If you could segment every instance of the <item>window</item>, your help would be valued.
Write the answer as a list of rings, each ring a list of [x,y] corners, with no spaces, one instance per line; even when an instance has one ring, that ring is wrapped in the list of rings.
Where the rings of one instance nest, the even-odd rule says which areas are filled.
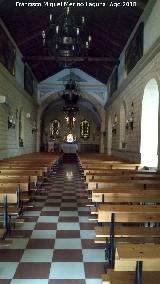
[[[82,122],[81,120],[80,127],[80,137],[84,139],[88,139],[90,136],[90,124],[87,120],[83,120]]]
[[[51,138],[55,138],[55,137],[59,136],[60,124],[60,122],[56,119],[50,122],[50,126],[49,130],[50,132],[50,136]]]

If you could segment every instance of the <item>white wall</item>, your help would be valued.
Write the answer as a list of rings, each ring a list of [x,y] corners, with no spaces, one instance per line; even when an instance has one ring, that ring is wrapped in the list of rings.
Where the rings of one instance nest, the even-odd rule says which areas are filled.
[[[106,107],[106,121],[108,121],[110,115],[113,123],[114,119],[114,114],[116,113],[118,117],[117,131],[116,135],[112,135],[112,154],[122,158],[127,159],[131,161],[140,162],[141,158],[140,152],[141,130],[141,121],[142,101],[145,88],[147,84],[151,79],[155,79],[157,83],[160,91],[160,52],[158,52],[149,62],[144,65],[142,69],[136,67],[133,76],[128,77],[122,87],[117,90],[116,94],[113,94],[112,100]],[[128,130],[126,134],[126,142],[127,144],[125,149],[119,149],[120,129],[120,108],[123,101],[126,103],[126,108],[127,110],[126,117],[129,118],[131,113],[131,107],[132,101],[134,104],[134,126],[133,130]]]
[[[144,28],[144,54],[146,54],[146,53],[152,45],[160,36],[160,1],[158,0],[154,6],[152,11],[145,23]]]
[[[118,86],[120,86],[126,78],[127,76],[125,70],[125,51],[128,45],[136,30],[136,27],[138,27],[139,23],[144,22],[144,36],[143,40],[144,48],[144,55],[146,54],[159,37],[160,35],[160,27],[159,29],[160,20],[159,22],[160,16],[160,1],[158,0],[150,0],[150,1],[146,7],[135,28],[131,35],[131,36],[126,45],[123,51],[120,56],[120,63],[118,69]]]
[[[0,25],[2,26],[8,37],[9,38],[16,49],[16,53],[15,70],[15,76],[13,76],[14,80],[23,88],[24,88],[24,64],[22,60],[22,55],[20,51],[17,47],[15,43],[13,38],[12,37],[9,33],[6,26],[4,24],[0,18]],[[33,95],[36,99],[37,97],[37,87],[38,83],[31,69],[30,69],[32,74],[34,78],[34,93]],[[29,65],[28,67],[30,68]]]
[[[3,66],[0,63],[0,95],[5,96],[7,104],[0,104],[0,159],[32,152],[36,151],[36,138],[35,134],[32,134],[32,128],[33,122],[36,118],[37,112],[37,106],[35,102],[20,86]],[[24,147],[19,147],[19,119],[18,121],[19,112],[21,108],[23,108],[24,116]],[[16,124],[16,129],[11,129],[13,128],[8,129],[8,117],[10,113],[14,115]],[[30,113],[32,119],[26,119],[26,113]]]

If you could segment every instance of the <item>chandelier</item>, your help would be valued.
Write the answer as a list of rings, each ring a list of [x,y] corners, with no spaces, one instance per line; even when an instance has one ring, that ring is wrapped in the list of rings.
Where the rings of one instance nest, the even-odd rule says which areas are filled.
[[[68,82],[67,82],[65,86],[65,90],[63,92],[62,98],[64,99],[66,108],[68,107],[66,106],[73,108],[78,101],[79,97],[78,92],[78,87],[76,83],[73,79],[70,78]]]
[[[91,41],[91,35],[88,35],[85,29],[86,24],[85,23],[85,17],[81,17],[80,24],[81,25],[77,25],[73,16],[71,15],[69,7],[68,7],[62,15],[61,14],[56,24],[53,21],[53,16],[54,15],[50,14],[50,24],[46,31],[42,31],[43,44],[48,50],[49,54],[56,57],[56,58],[61,57],[68,59],[70,58],[68,57],[83,56],[87,56],[88,54],[88,50],[90,49]]]
[[[76,105],[79,99],[78,88],[78,87],[75,81],[70,77],[70,78],[67,83],[66,82],[65,88],[63,92],[62,98],[64,99],[65,103],[64,107],[63,108],[64,114],[65,112],[65,117],[69,131],[71,131],[73,130],[76,119],[75,115],[79,110],[79,109]]]

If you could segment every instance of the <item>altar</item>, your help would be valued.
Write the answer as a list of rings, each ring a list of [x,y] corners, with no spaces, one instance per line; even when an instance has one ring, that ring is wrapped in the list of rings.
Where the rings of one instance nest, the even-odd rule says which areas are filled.
[[[76,153],[78,151],[78,147],[77,143],[69,143],[65,142],[67,143],[63,143],[61,147],[64,154],[65,153]]]

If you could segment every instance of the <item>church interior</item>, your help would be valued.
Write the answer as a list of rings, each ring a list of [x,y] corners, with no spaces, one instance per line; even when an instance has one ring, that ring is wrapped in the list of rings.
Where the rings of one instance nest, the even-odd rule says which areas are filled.
[[[114,1],[58,1],[0,0],[0,284],[160,284],[160,132],[159,94],[160,86],[160,0]]]

